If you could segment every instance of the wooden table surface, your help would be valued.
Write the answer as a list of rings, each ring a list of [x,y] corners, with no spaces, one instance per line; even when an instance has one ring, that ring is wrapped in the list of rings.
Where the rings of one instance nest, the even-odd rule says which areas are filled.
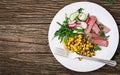
[[[81,1],[87,1],[94,2],[104,7],[112,14],[116,21],[119,29],[120,31],[120,2],[116,2],[115,5],[110,4],[102,0],[0,0],[0,75],[120,75],[120,57],[116,56],[115,59],[117,61],[118,65],[114,68],[109,66],[105,66],[98,70],[92,72],[86,73],[80,73],[69,70],[64,67],[59,63],[56,60],[53,56],[48,45],[48,30],[51,22],[55,14],[62,8],[66,5],[74,2]],[[118,49],[119,51],[119,46]]]

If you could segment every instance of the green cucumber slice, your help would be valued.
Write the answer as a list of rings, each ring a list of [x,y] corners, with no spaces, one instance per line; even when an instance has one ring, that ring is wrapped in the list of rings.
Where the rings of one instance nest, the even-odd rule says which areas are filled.
[[[70,15],[70,20],[74,21],[73,20],[79,15],[79,12],[75,12]]]

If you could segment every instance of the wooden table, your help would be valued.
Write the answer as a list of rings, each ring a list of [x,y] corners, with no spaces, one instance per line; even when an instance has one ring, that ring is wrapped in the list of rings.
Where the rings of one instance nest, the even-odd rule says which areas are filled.
[[[118,63],[117,67],[115,68],[109,66],[105,66],[98,70],[92,72],[86,73],[79,73],[69,70],[64,67],[59,63],[56,60],[53,56],[48,45],[48,31],[50,23],[57,12],[66,5],[75,2],[80,1],[84,1],[84,0],[0,0],[0,75],[120,75],[120,57],[116,56],[115,59]],[[86,0],[85,1],[89,1],[97,3],[104,7],[112,14],[116,21],[119,28],[120,28],[120,2],[116,2],[115,5],[113,5],[101,0]]]

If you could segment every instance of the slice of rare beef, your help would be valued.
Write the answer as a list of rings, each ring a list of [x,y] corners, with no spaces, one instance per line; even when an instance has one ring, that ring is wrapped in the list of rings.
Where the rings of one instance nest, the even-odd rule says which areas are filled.
[[[107,47],[108,45],[108,41],[100,39],[92,39],[92,41],[94,44],[98,44],[98,45]]]
[[[95,23],[92,28],[93,31],[97,34],[99,34],[100,30],[97,24]]]
[[[90,33],[91,30],[93,26],[96,21],[96,17],[95,16],[90,16],[88,21],[87,19],[87,22],[86,22],[88,26],[87,27],[85,30],[85,31],[86,34]]]

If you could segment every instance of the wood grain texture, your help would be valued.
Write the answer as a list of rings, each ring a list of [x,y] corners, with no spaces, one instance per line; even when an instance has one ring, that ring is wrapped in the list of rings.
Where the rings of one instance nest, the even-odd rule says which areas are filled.
[[[52,54],[48,45],[48,32],[50,23],[57,12],[66,5],[70,4],[70,3],[82,1],[87,1],[94,2],[104,7],[112,14],[116,21],[119,29],[120,31],[120,2],[115,2],[115,5],[112,5],[102,0],[0,0],[0,75],[120,75],[120,57],[117,57],[116,55],[115,59],[118,63],[117,67],[115,68],[109,66],[105,66],[100,69],[99,70],[87,73],[79,73],[69,70],[64,67],[59,63],[56,60]],[[118,51],[120,47],[120,46],[118,46]]]

